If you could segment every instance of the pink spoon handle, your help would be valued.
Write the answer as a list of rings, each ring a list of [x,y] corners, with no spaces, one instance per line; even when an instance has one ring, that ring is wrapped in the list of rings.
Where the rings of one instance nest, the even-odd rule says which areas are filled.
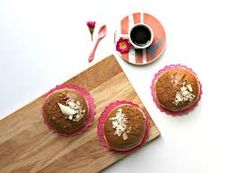
[[[97,47],[100,40],[101,39],[97,39],[97,40],[93,49],[92,50],[88,59],[89,63],[93,61]]]

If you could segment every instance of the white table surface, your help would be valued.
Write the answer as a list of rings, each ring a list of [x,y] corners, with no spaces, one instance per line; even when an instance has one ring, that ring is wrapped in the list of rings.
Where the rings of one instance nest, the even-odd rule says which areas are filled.
[[[25,0],[18,1],[0,0],[0,119],[15,111],[55,86],[89,67],[114,52],[113,41],[113,33],[122,17],[132,12],[140,11],[149,12],[158,18],[165,28],[167,37],[167,47],[161,59],[148,66],[138,67],[127,64],[120,57],[116,56],[121,65],[162,133],[161,137],[137,152],[110,167],[104,172],[121,173],[129,172],[141,173],[145,172],[156,173],[223,173],[236,173],[236,114],[234,110],[235,105],[236,71],[235,63],[236,55],[236,24],[235,20],[236,12],[233,0],[198,0],[194,1],[186,0],[171,1],[167,0],[123,0],[113,1],[109,0],[79,1],[43,0],[39,1]],[[198,107],[187,116],[177,117],[168,116],[158,110],[152,100],[149,87],[154,74],[166,64],[181,63],[193,68],[198,75],[203,85],[204,94]],[[95,60],[92,64],[87,64],[87,58],[92,47],[86,21],[91,19],[108,25],[108,34],[98,48]]]

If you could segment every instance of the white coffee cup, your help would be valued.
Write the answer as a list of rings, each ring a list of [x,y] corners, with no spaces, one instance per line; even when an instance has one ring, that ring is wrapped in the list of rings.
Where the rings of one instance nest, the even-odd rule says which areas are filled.
[[[153,31],[151,27],[147,25],[142,23],[138,23],[138,24],[133,25],[129,30],[128,34],[121,34],[120,37],[128,39],[129,41],[135,49],[144,49],[148,47],[152,44],[154,35],[153,36]]]

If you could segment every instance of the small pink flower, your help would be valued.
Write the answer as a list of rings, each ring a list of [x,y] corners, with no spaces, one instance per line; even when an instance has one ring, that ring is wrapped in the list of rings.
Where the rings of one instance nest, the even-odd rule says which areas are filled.
[[[93,40],[93,34],[96,23],[95,21],[88,21],[87,24],[88,27],[91,35],[91,39]]]
[[[131,47],[131,45],[128,39],[121,38],[117,41],[116,46],[116,50],[120,52],[122,54],[129,52],[129,51]]]
[[[94,21],[89,21],[88,20],[87,25],[89,28],[94,28],[96,24],[96,22]]]

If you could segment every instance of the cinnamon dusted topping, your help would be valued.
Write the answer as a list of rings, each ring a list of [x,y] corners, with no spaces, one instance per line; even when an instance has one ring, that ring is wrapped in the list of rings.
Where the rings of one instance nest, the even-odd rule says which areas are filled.
[[[66,101],[66,105],[60,104],[62,103],[57,103],[60,108],[60,109],[63,114],[63,115],[67,116],[68,119],[72,121],[76,121],[76,122],[80,120],[84,115],[85,113],[85,109],[83,109],[79,101],[75,101],[74,99],[70,99],[70,98]]]
[[[126,115],[123,113],[121,108],[119,108],[116,113],[116,116],[109,119],[110,120],[112,121],[112,128],[115,129],[114,135],[122,136],[120,135],[122,135],[123,140],[127,140],[128,139],[128,135],[127,134],[131,129],[131,127],[128,128],[128,131],[126,131],[127,129],[127,121],[128,123]]]

